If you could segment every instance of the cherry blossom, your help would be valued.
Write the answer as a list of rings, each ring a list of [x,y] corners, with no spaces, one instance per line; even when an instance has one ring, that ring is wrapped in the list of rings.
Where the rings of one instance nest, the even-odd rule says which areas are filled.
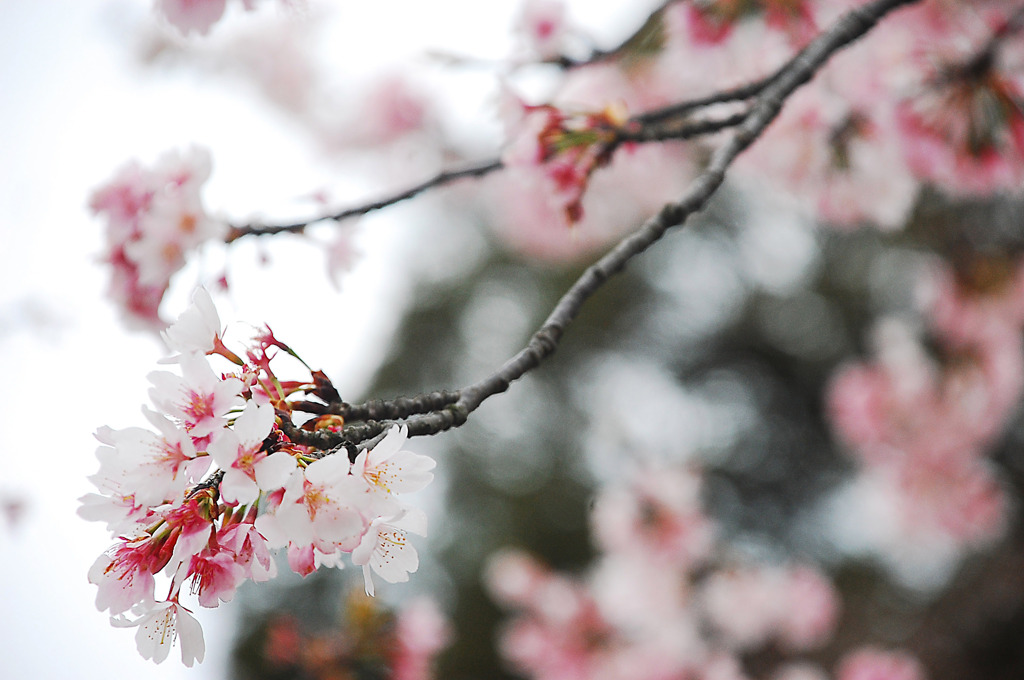
[[[250,400],[231,428],[220,433],[209,446],[209,453],[225,472],[220,488],[226,503],[247,505],[255,501],[261,491],[272,491],[283,486],[296,466],[295,459],[286,452],[267,453],[262,450],[263,442],[272,429],[275,416],[273,407],[269,404],[258,405]]]
[[[379,517],[373,521],[359,544],[352,552],[352,560],[354,564],[362,566],[366,593],[373,596],[374,592],[371,570],[389,583],[408,582],[410,572],[414,572],[418,569],[419,563],[417,552],[408,542],[407,536],[410,532],[422,536],[426,535],[426,515],[421,511],[407,510],[395,517]]]
[[[431,677],[430,668],[434,656],[450,642],[453,635],[451,628],[433,599],[426,597],[419,597],[407,603],[397,614],[396,628],[397,648],[394,661],[391,668],[394,680],[426,680]]]
[[[184,264],[184,257],[206,242],[224,238],[226,226],[208,215],[200,199],[200,191],[210,174],[211,163],[209,153],[199,148],[192,148],[184,152],[171,152],[161,156],[150,169],[133,162],[121,169],[111,181],[95,190],[90,201],[91,210],[107,218],[107,249],[102,258],[113,267],[109,293],[131,322],[150,328],[160,329],[165,325],[159,315],[159,305],[172,277]]]
[[[807,565],[734,564],[726,560],[727,546],[708,533],[699,539],[700,550],[693,553],[693,528],[708,524],[701,520],[700,477],[694,470],[644,469],[631,480],[603,490],[594,506],[593,524],[602,552],[589,572],[578,578],[555,573],[521,552],[503,551],[493,557],[485,576],[489,590],[501,604],[519,611],[502,634],[501,651],[515,668],[533,678],[632,678],[641,666],[647,677],[746,678],[737,653],[757,649],[773,641],[786,650],[808,650],[827,642],[838,618],[838,596],[823,573]]]
[[[201,35],[206,35],[210,30],[224,15],[227,5],[227,0],[157,0],[156,7],[166,20],[180,32],[185,35],[195,32]],[[241,0],[242,6],[247,10],[253,10],[256,4],[256,0]]]
[[[155,506],[181,497],[187,485],[204,474],[209,465],[208,458],[198,458],[192,439],[187,433],[162,414],[143,408],[144,415],[160,432],[156,433],[142,428],[129,428],[118,431],[109,430],[105,436],[113,443],[114,457],[121,469],[122,485],[134,490],[135,501],[143,505]]]
[[[437,465],[432,458],[401,449],[408,436],[406,427],[396,427],[389,430],[384,439],[371,449],[362,451],[356,458],[351,469],[351,474],[364,479],[374,491],[382,492],[387,495],[409,493],[424,489],[433,479],[432,469]]]
[[[628,262],[616,257],[676,224],[658,222],[663,214],[690,215],[677,201],[694,175],[697,189],[724,181],[722,138],[746,150],[736,167],[742,184],[786,192],[819,220],[844,227],[870,223],[893,233],[904,226],[921,196],[1019,193],[1024,175],[1024,88],[1019,6],[1009,0],[933,0],[893,14],[873,36],[809,74],[783,65],[841,13],[867,4],[861,0],[700,0],[666,3],[626,42],[578,61],[569,53],[583,41],[556,0],[527,0],[515,29],[555,85],[538,106],[511,92],[524,61],[512,58],[501,69],[508,101],[502,157],[484,166],[503,182],[493,195],[496,227],[512,247],[535,258],[564,259],[606,244],[658,214],[599,267],[585,275],[602,280]],[[208,609],[232,600],[241,582],[275,577],[274,549],[286,549],[289,568],[302,575],[351,563],[361,568],[366,594],[374,594],[374,574],[390,583],[407,582],[420,563],[409,534],[426,535],[427,517],[401,497],[429,486],[436,463],[406,449],[410,430],[422,435],[435,415],[457,420],[475,387],[443,405],[401,416],[405,402],[346,403],[323,372],[314,370],[268,329],[237,353],[226,346],[219,313],[203,288],[176,322],[167,328],[159,308],[179,271],[209,244],[283,232],[301,233],[313,223],[231,227],[209,213],[200,194],[211,173],[210,153],[195,148],[165,155],[149,166],[130,162],[91,195],[90,208],[105,220],[109,293],[131,322],[162,331],[175,370],[150,373],[148,427],[100,428],[95,492],[81,497],[80,517],[106,523],[116,542],[88,570],[98,606],[119,626],[136,626],[140,654],[160,664],[177,637],[188,667],[206,655],[200,624],[178,599],[191,596]],[[821,679],[826,671],[788,657],[827,644],[839,616],[840,601],[825,572],[814,566],[751,556],[733,548],[702,505],[702,474],[691,468],[642,471],[599,490],[590,521],[598,556],[582,574],[562,575],[523,553],[502,552],[488,570],[489,589],[514,615],[502,636],[502,652],[518,672],[537,678],[623,678],[743,680],[746,661],[764,648],[787,657],[773,679]],[[1000,467],[985,455],[1001,435],[1024,391],[1024,267],[1018,258],[956,253],[957,262],[932,270],[920,287],[919,308],[877,324],[870,356],[838,366],[829,387],[826,411],[855,468],[846,482],[884,510],[884,552],[921,545],[955,556],[997,540],[1007,528],[1012,498]],[[403,77],[385,80],[350,119],[310,94],[311,70],[293,38],[287,59],[264,60],[261,79],[278,103],[335,142],[405,148],[423,142],[431,157],[450,159],[460,152],[453,140],[425,141],[444,130],[426,95]],[[863,648],[845,656],[835,671],[837,680],[924,680],[921,664],[902,653]],[[406,662],[394,668],[398,677],[419,678],[448,633],[428,610],[409,617],[399,636]],[[181,34],[207,34],[228,9],[228,0],[157,0],[155,7]],[[376,210],[468,173],[442,173],[437,180],[342,215]],[[286,375],[273,360],[282,352],[298,359],[310,375]],[[771,101],[795,73],[806,87]],[[745,89],[701,102],[694,99],[740,84]],[[800,67],[837,31],[792,62]],[[725,132],[691,138],[701,123]],[[351,244],[344,240],[332,259],[347,259]],[[259,56],[276,53],[257,40]]]
[[[521,119],[512,126],[516,130],[510,136],[512,140],[503,154],[504,163],[514,171],[536,174],[541,180],[539,187],[553,206],[563,213],[567,226],[577,222],[583,217],[582,198],[591,173],[610,162],[610,150],[613,145],[615,130],[625,122],[624,112],[612,105],[597,113],[567,113],[551,105],[531,106],[523,104]]]
[[[200,605],[207,607],[217,607],[220,601],[227,602],[232,599],[238,586],[246,579],[245,567],[236,560],[236,556],[230,552],[219,548],[212,550],[209,546],[199,553],[192,555],[188,561],[182,561],[174,577],[174,582],[179,588],[183,581],[189,578],[193,578],[193,590],[197,592]]]
[[[202,287],[198,287],[193,294],[191,305],[161,334],[167,344],[172,350],[182,353],[208,353],[214,350],[223,331],[218,312],[208,291]]]
[[[138,626],[137,641],[142,656],[162,663],[176,637],[181,637],[183,662],[190,665],[204,656],[202,633],[191,612],[179,604],[179,597],[191,591],[201,606],[211,608],[231,600],[244,580],[265,581],[278,574],[271,548],[287,547],[289,567],[304,576],[321,567],[341,567],[346,553],[365,570],[368,590],[372,591],[371,570],[390,582],[406,581],[419,564],[416,551],[406,540],[407,531],[425,535],[426,515],[397,501],[398,495],[424,489],[433,479],[434,460],[403,449],[408,431],[399,425],[390,429],[377,445],[358,454],[354,465],[345,453],[319,453],[289,437],[281,423],[293,407],[292,395],[298,394],[304,406],[310,394],[329,400],[338,394],[324,372],[311,370],[308,380],[281,380],[272,370],[273,347],[298,359],[298,355],[268,329],[253,340],[245,362],[221,340],[220,318],[208,292],[198,291],[191,306],[165,334],[171,348],[183,352],[173,358],[176,370],[150,373],[150,398],[158,410],[143,409],[156,432],[139,427],[98,430],[100,471],[91,477],[99,492],[81,497],[80,516],[106,522],[118,541],[94,562],[87,577],[97,588],[96,607],[111,614],[114,626]],[[433,651],[409,649],[409,672],[422,667]],[[331,415],[311,421],[327,432],[337,432],[341,418]],[[241,371],[217,375],[210,362],[219,356]],[[169,586],[166,602],[154,601],[158,581]]]
[[[323,548],[322,553],[329,554],[339,548],[350,552],[358,543],[366,527],[360,510],[365,487],[350,475],[350,463],[342,456],[328,456],[315,461],[304,468],[293,471],[284,486],[285,491],[279,506],[272,512],[257,518],[256,527],[268,540],[272,547],[282,547],[290,543],[304,549],[315,545]]]
[[[565,4],[558,0],[528,0],[523,4],[518,24],[518,29],[530,51],[540,59],[551,59],[563,55],[567,30]]]
[[[919,49],[915,56],[919,67],[915,83],[904,85],[905,93],[897,108],[897,120],[908,165],[921,177],[937,183],[949,192],[972,194],[1018,188],[1024,169],[1024,116],[1019,107],[1024,92],[1013,64],[1007,64],[998,43],[986,45],[1005,20],[998,14],[967,11],[957,12],[955,32],[940,23],[932,40],[916,43]]]
[[[165,566],[171,555],[162,550],[163,546],[155,542],[149,537],[141,537],[135,540],[124,543],[110,554],[104,553],[93,564],[88,575],[89,582],[98,586],[96,605],[101,611],[109,610],[111,614],[119,614],[128,610],[136,604],[153,600],[155,584],[153,576]]]
[[[874,648],[863,648],[855,651],[842,659],[836,673],[836,680],[925,680],[925,675],[919,663],[913,658],[904,653],[898,652],[889,652]]]
[[[226,8],[227,0],[159,0],[157,6],[167,20],[180,31],[185,34],[195,31],[201,34],[206,34],[209,30],[222,16]]]
[[[818,574],[807,566],[793,569],[760,568],[716,572],[702,587],[702,601],[709,620],[730,644],[740,649],[756,648],[772,637],[795,649],[813,648],[828,638],[837,619],[838,610],[837,597],[831,586]]]
[[[242,522],[220,529],[217,536],[218,544],[233,554],[235,562],[242,568],[245,577],[257,582],[263,582],[275,577],[277,573],[277,568],[266,539],[255,527],[253,523]]]
[[[168,657],[171,648],[176,641],[180,642],[182,663],[189,668],[197,661],[202,662],[205,656],[205,643],[201,627],[190,611],[174,600],[157,603],[134,621],[123,619],[113,620],[115,625],[123,627],[138,627],[135,639],[139,651],[143,658],[160,664]]]
[[[190,435],[199,438],[207,436],[227,425],[225,415],[238,405],[238,396],[242,388],[242,382],[235,377],[220,378],[213,371],[205,357],[199,354],[188,354],[180,360],[181,376],[165,371],[153,371],[148,377],[153,386],[150,391],[150,396],[154,404],[168,415],[179,420]]]

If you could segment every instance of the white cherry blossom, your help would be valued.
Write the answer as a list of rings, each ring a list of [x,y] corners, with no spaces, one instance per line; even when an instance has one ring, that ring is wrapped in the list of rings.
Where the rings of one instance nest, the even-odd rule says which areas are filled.
[[[411,493],[423,489],[433,480],[432,470],[437,463],[430,457],[403,450],[402,447],[407,440],[408,432],[407,427],[395,425],[373,449],[361,452],[353,463],[352,474],[365,480],[373,490],[389,494]]]
[[[271,431],[275,417],[274,408],[269,404],[258,405],[250,400],[232,428],[221,432],[207,448],[216,463],[226,472],[219,488],[226,503],[248,505],[257,499],[261,490],[268,491],[282,488],[297,465],[295,459],[286,452],[267,453],[260,450],[263,441]]]
[[[205,354],[214,349],[216,341],[223,331],[219,315],[208,291],[201,287],[195,290],[192,297],[192,305],[185,310],[172,325],[162,332],[162,336],[169,348],[182,354],[195,352]]]
[[[257,529],[266,536],[272,547],[282,547],[289,542],[299,547],[314,544],[327,555],[337,549],[348,551],[358,545],[366,524],[359,506],[365,494],[360,484],[349,474],[350,464],[343,455],[330,455],[314,462],[303,470],[294,472],[286,484],[282,502],[273,515],[265,515],[257,519]]]
[[[205,656],[205,643],[201,626],[188,609],[173,601],[164,601],[156,604],[133,622],[124,617],[112,617],[111,624],[120,627],[139,627],[135,637],[138,650],[144,659],[150,659],[158,664],[166,659],[175,641],[180,641],[182,663],[189,668],[197,661],[202,662]]]
[[[367,595],[373,596],[374,592],[371,570],[390,583],[405,582],[409,580],[409,573],[417,571],[419,564],[418,555],[414,547],[407,542],[407,534],[411,532],[425,537],[427,528],[427,517],[421,510],[405,510],[397,517],[379,517],[373,521],[359,545],[352,553],[352,563],[363,567],[364,584]]]

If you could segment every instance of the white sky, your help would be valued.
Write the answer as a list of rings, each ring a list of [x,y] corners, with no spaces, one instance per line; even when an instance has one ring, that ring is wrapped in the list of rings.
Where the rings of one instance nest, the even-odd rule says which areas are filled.
[[[202,84],[180,75],[160,80],[131,62],[137,28],[151,21],[149,0],[3,0],[0,4],[0,252],[0,366],[2,370],[0,495],[25,497],[29,513],[15,527],[0,526],[0,677],[81,678],[222,677],[227,650],[229,611],[197,611],[207,635],[207,662],[191,672],[181,666],[176,652],[160,667],[139,658],[131,631],[113,629],[93,605],[94,588],[86,583],[87,568],[110,541],[102,526],[78,520],[76,498],[91,490],[85,478],[97,470],[92,434],[101,424],[118,428],[144,424],[139,409],[146,398],[146,377],[163,351],[150,335],[126,333],[104,295],[106,272],[94,261],[102,246],[102,224],[85,210],[90,191],[132,157],[149,164],[163,151],[196,142],[212,148],[215,169],[205,195],[212,210],[243,218],[270,203],[278,205],[339,181],[309,143],[280,117],[218,83]],[[372,72],[380,59],[418,52],[424,45],[497,58],[508,49],[513,2],[383,0],[379,2],[337,2],[329,40],[348,73]],[[228,300],[218,299],[223,318],[270,323],[278,335],[352,391],[360,389],[373,362],[341,343],[345,338],[371,345],[386,341],[387,321],[377,321],[378,332],[339,332],[337,338],[310,333],[304,318],[314,300],[274,298],[266,277],[238,274],[239,285]],[[352,299],[326,298],[357,318],[368,314],[374,299],[364,291],[396,274],[386,263],[399,227],[384,219],[364,271],[342,285]],[[648,3],[613,2],[576,2],[606,20],[636,16]],[[171,300],[179,311],[191,283],[175,285]],[[229,22],[261,19],[233,12],[213,31],[230,30]],[[230,256],[240,269],[253,260],[251,247]],[[266,1],[257,14],[285,19],[275,3]],[[308,276],[323,285],[320,266]],[[301,206],[286,217],[304,215],[306,206]]]

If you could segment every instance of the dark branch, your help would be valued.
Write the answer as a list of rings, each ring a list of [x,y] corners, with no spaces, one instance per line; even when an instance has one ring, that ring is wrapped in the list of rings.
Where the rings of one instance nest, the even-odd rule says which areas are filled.
[[[663,18],[664,11],[671,5],[682,0],[665,0],[661,5],[651,12],[639,28],[628,37],[617,45],[609,49],[592,49],[590,54],[586,58],[578,59],[565,55],[561,55],[541,61],[541,63],[555,65],[563,69],[574,69],[606,61],[627,55],[633,51],[646,52],[659,48],[664,35]],[[657,44],[651,45],[652,40]]]
[[[412,415],[426,413],[442,409],[458,400],[460,395],[456,392],[444,391],[436,391],[431,393],[410,397],[400,397],[390,400],[372,400],[359,404],[331,404],[326,412],[341,416],[347,421],[385,420],[404,419]]]
[[[789,66],[793,62],[787,62],[774,73],[762,79],[736,88],[689,100],[633,116],[630,121],[643,125],[658,123],[683,116],[700,109],[718,104],[747,101],[760,94],[779,77]]]
[[[790,70],[800,54],[765,78],[746,85],[707,96],[689,100],[633,116],[628,121],[621,141],[654,142],[672,139],[690,139],[737,125],[744,114],[734,114],[719,120],[689,121],[684,118],[695,111],[718,104],[733,102],[746,102],[762,93]],[[418,195],[430,189],[447,185],[461,179],[482,177],[502,169],[504,165],[500,159],[491,159],[460,169],[441,172],[429,179],[404,190],[375,201],[301,221],[282,224],[263,224],[255,223],[232,226],[224,242],[229,243],[247,236],[266,236],[284,233],[301,233],[310,225],[326,221],[337,222],[388,207]],[[595,52],[590,59],[574,65],[589,63],[598,56],[607,58],[621,51],[645,31],[643,27],[620,45],[606,52]],[[668,0],[650,15],[644,26],[648,25],[676,0]],[[1020,18],[1015,16],[1003,33],[1018,27]],[[668,128],[657,126],[670,121]],[[811,48],[811,44],[801,54]]]
[[[660,239],[669,228],[681,225],[693,214],[701,210],[724,181],[726,171],[738,155],[754,142],[777,115],[786,99],[799,87],[810,80],[833,54],[866,33],[888,12],[920,0],[877,0],[846,14],[828,31],[817,38],[782,68],[763,89],[743,121],[728,140],[715,151],[708,165],[680,201],[668,204],[636,231],[622,240],[610,251],[587,269],[561,298],[542,326],[531,338],[528,345],[490,376],[459,391],[460,399],[445,410],[414,417],[407,421],[410,435],[433,434],[461,425],[484,400],[507,389],[511,383],[535,368],[555,351],[565,330],[577,315],[582,306],[609,278],[623,269],[629,261]],[[365,441],[362,446],[371,446],[374,441]]]
[[[488,160],[462,169],[442,172],[423,182],[400,192],[372,202],[330,214],[321,215],[305,221],[277,225],[255,224],[232,226],[224,242],[229,243],[246,236],[261,236],[278,234],[287,232],[300,234],[309,225],[324,221],[341,221],[348,218],[363,215],[395,204],[413,197],[429,189],[446,185],[465,178],[479,178],[498,170],[504,166],[500,160]]]
[[[725,173],[736,157],[755,141],[778,114],[789,95],[812,78],[834,53],[865,34],[888,12],[920,0],[878,0],[848,13],[769,78],[747,87],[742,93],[757,91],[748,111],[717,120],[672,122],[662,128],[642,129],[632,137],[616,141],[648,141],[683,138],[733,127],[732,135],[715,150],[708,164],[680,201],[667,204],[655,216],[620,242],[582,274],[560,300],[526,346],[491,375],[460,390],[385,401],[377,400],[355,406],[339,403],[330,406],[328,411],[362,423],[343,426],[341,432],[304,430],[295,426],[287,415],[282,413],[282,430],[292,441],[328,452],[344,446],[352,457],[358,445],[366,449],[381,439],[392,421],[404,421],[411,436],[432,434],[462,425],[487,398],[507,390],[510,384],[538,366],[557,349],[562,336],[585,302],[611,277],[622,270],[628,262],[659,240],[669,228],[682,225],[691,215],[703,209],[725,179]],[[446,173],[390,199],[321,219],[340,219],[390,204],[456,178],[487,174],[503,166],[497,161],[454,173]],[[674,108],[672,115],[656,112],[632,120],[650,123],[668,121],[684,112],[685,103]],[[247,233],[270,233],[304,228],[303,224],[258,229]]]
[[[749,115],[749,110],[717,119],[711,119],[688,121],[661,126],[644,126],[634,130],[628,125],[618,137],[617,142],[647,143],[674,140],[687,140],[721,131],[742,124]]]

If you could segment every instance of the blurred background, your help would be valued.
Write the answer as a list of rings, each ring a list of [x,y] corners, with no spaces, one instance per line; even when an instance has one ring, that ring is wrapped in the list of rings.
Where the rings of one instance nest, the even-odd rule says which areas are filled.
[[[430,537],[418,540],[422,566],[409,583],[380,588],[375,606],[351,596],[363,583],[357,569],[321,572],[303,580],[286,571],[270,584],[245,584],[233,604],[198,613],[206,631],[208,660],[197,669],[182,669],[175,656],[159,667],[139,659],[130,632],[112,628],[96,608],[84,574],[110,538],[74,514],[95,468],[95,428],[139,425],[150,373],[165,350],[153,334],[127,331],[105,295],[102,224],[87,212],[88,194],[131,158],[150,163],[165,150],[199,144],[211,149],[215,165],[203,198],[212,212],[232,221],[300,219],[330,205],[350,205],[411,184],[445,167],[498,154],[500,69],[492,63],[517,52],[515,2],[263,3],[250,14],[233,5],[208,37],[183,39],[160,21],[147,2],[6,0],[0,4],[0,67],[7,94],[0,102],[0,235],[0,354],[4,376],[0,541],[0,650],[4,677],[384,677],[379,648],[359,641],[393,624],[384,611],[429,593],[447,616],[450,644],[438,659],[437,678],[510,678],[495,649],[503,615],[485,592],[481,576],[488,555],[509,546],[525,549],[560,571],[582,573],[595,553],[587,520],[596,490],[641,463],[699,465],[705,472],[705,505],[739,553],[766,558],[789,556],[826,565],[844,599],[836,638],[813,657],[828,667],[856,641],[904,647],[918,655],[933,678],[1024,678],[1024,537],[1016,521],[994,547],[959,560],[918,560],[902,570],[869,557],[836,498],[854,468],[826,422],[825,394],[837,366],[869,352],[870,329],[878,316],[914,313],[914,276],[933,256],[1019,253],[1022,206],[1008,199],[953,203],[933,193],[921,196],[907,228],[896,234],[821,229],[776,197],[726,186],[691,228],[671,234],[590,300],[552,360],[477,411],[466,426],[410,445],[438,460],[438,482],[419,499],[431,518]],[[163,311],[171,319],[186,306],[192,287],[224,276],[229,288],[214,293],[231,338],[265,322],[352,401],[458,387],[485,375],[520,348],[587,262],[587,254],[544,258],[506,237],[472,180],[341,226],[319,225],[304,236],[242,241],[228,250],[210,250],[176,277]],[[569,2],[598,44],[613,44],[638,26],[656,3]],[[1014,415],[991,455],[1011,498],[1021,498],[1024,422]],[[381,82],[408,99],[389,105],[416,118],[411,134],[373,125],[364,108]],[[291,643],[315,647],[319,667],[296,668],[271,657]],[[541,70],[516,75],[523,87],[544,93],[552,75]],[[754,670],[772,667],[769,652],[747,660]]]

